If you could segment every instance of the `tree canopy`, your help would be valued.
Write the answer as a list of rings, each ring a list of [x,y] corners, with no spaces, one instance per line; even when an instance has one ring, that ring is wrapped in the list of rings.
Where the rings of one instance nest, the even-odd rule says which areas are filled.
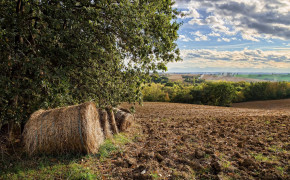
[[[76,0],[65,1],[53,0],[1,0],[0,5],[0,106],[0,126],[10,121],[25,122],[31,113],[40,108],[49,108],[88,101],[95,101],[98,106],[114,106],[121,102],[141,102],[141,86],[146,80],[150,73],[159,70],[166,70],[166,63],[180,60],[179,51],[175,42],[178,37],[177,31],[181,25],[175,21],[178,11],[172,7],[174,2],[170,0]]]

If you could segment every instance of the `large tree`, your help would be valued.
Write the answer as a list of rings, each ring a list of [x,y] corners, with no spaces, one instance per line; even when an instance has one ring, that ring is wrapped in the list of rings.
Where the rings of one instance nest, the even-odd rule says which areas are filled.
[[[40,108],[46,108],[78,103],[91,100],[95,101],[98,106],[116,105],[120,102],[136,102],[141,100],[140,86],[145,81],[150,72],[158,70],[165,70],[168,62],[179,60],[179,51],[175,42],[178,38],[177,31],[180,25],[175,21],[178,11],[172,8],[173,2],[168,0],[53,0],[0,0],[0,114],[0,126],[8,122],[25,122],[32,112]]]

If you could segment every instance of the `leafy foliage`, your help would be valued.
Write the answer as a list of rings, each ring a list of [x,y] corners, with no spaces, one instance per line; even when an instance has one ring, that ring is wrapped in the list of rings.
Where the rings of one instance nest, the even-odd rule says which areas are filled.
[[[281,99],[290,97],[290,83],[284,82],[258,82],[254,83],[240,82],[236,83],[230,82],[207,82],[193,85],[172,83],[172,86],[157,84],[152,83],[152,84],[145,86],[143,91],[144,101],[161,101],[166,102],[168,101],[173,102],[184,103],[203,104],[219,106],[230,106],[234,102],[240,102],[256,100],[260,100]]]
[[[166,95],[162,89],[162,85],[160,84],[156,84],[154,83],[148,86],[145,86],[143,90],[142,90],[144,95],[145,93],[144,100],[145,101],[165,101],[165,97]]]
[[[164,84],[168,83],[169,80],[168,77],[164,76],[160,76],[162,77],[151,75],[151,81],[155,83],[159,83]]]
[[[217,83],[205,83],[207,84],[203,87],[202,96],[202,102],[205,104],[213,105],[218,106],[229,106],[232,102],[234,98],[235,94],[235,90],[234,86],[229,83],[225,82],[219,82]]]
[[[266,82],[258,82],[256,83],[252,83],[248,86],[245,88],[244,93],[245,98],[249,100],[260,100],[275,99],[279,99],[287,97],[290,97],[290,87],[289,83],[283,82],[272,83]]]
[[[90,1],[78,0],[65,1],[45,0],[19,0],[15,1],[3,0],[0,4],[0,94],[0,125],[11,121],[20,122],[25,122],[30,114],[40,108],[49,108],[88,101],[95,101],[98,106],[116,105],[120,102],[141,102],[141,85],[149,76],[149,71],[166,70],[166,63],[179,60],[179,51],[175,42],[178,38],[177,31],[180,25],[174,21],[178,12],[172,8],[173,2],[169,0],[160,1],[150,0],[109,0]]]

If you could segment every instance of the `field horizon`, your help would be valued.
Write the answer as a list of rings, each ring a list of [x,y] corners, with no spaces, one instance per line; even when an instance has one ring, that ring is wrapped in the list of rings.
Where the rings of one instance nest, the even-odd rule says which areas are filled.
[[[182,76],[196,76],[208,81],[219,81],[238,82],[244,81],[249,82],[264,82],[268,81],[273,82],[281,82],[283,81],[290,82],[290,73],[269,73],[243,72],[185,72],[179,73],[170,72],[166,73],[160,73],[160,76],[167,76],[170,80],[175,81],[179,80],[182,81]]]

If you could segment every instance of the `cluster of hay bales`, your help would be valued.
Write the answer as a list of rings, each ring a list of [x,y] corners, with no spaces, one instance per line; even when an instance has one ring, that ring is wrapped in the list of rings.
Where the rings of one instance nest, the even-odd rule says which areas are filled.
[[[89,102],[78,105],[72,106],[48,110],[39,110],[32,114],[25,126],[23,134],[24,142],[24,146],[27,153],[31,155],[44,153],[45,154],[81,153],[86,153],[93,154],[98,152],[98,148],[103,142],[105,138],[111,138],[115,134],[125,130],[131,126],[134,117],[127,111],[116,109],[97,109],[94,103]]]

